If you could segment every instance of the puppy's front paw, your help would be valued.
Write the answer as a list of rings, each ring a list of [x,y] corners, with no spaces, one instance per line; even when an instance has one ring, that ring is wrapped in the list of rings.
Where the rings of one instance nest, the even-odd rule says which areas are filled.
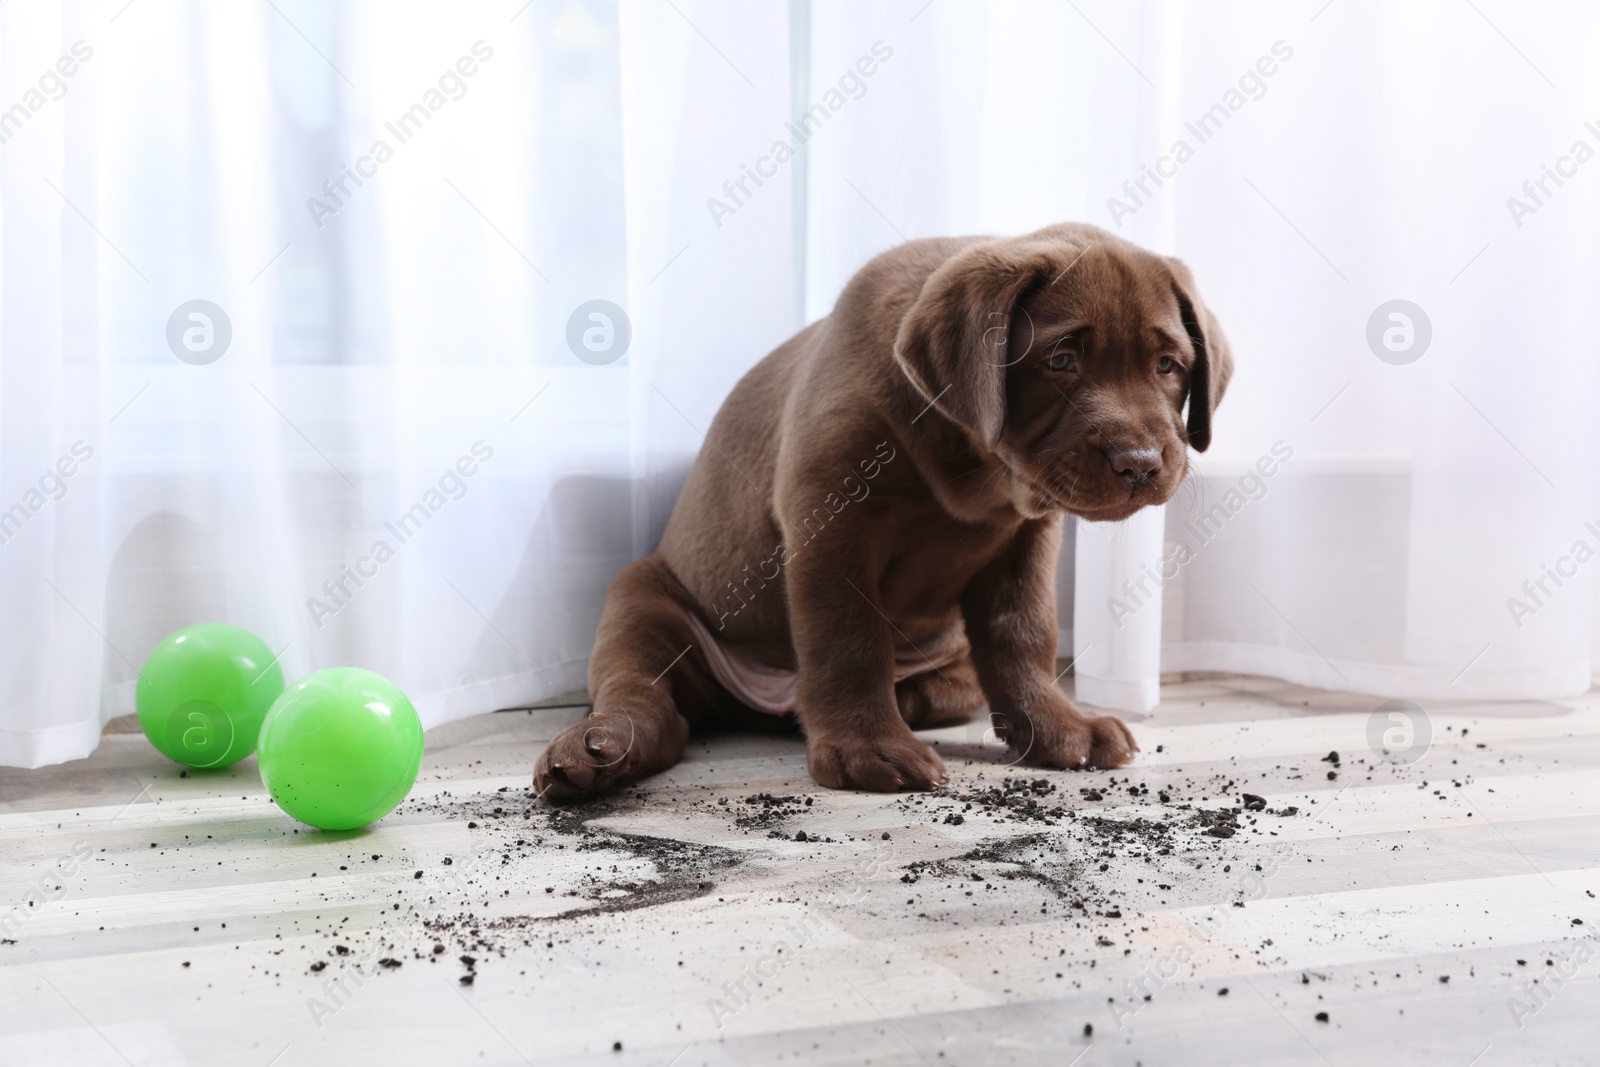
[[[585,718],[557,735],[538,759],[533,777],[536,795],[553,799],[564,799],[600,793],[633,777],[631,756],[636,737],[631,718],[619,714]]]
[[[1088,719],[1092,737],[1092,744],[1087,764],[1092,768],[1106,769],[1124,766],[1140,749],[1127,726],[1119,719],[1110,715]]]
[[[948,779],[942,760],[928,745],[918,740],[907,731],[904,736],[845,738],[813,738],[808,743],[809,772],[818,783],[831,788],[849,788],[890,793],[902,789],[931,790]]]
[[[1031,764],[1067,769],[1108,769],[1123,766],[1140,750],[1125,724],[1111,716],[1089,717],[1070,710],[1032,716],[1008,732],[1007,739],[1013,750],[1021,753],[1020,759]]]

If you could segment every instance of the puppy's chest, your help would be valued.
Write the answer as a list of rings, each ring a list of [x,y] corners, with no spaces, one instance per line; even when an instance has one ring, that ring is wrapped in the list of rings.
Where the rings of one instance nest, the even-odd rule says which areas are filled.
[[[891,544],[880,585],[886,606],[915,614],[941,614],[958,608],[962,592],[979,572],[999,558],[1010,544],[1013,531],[937,520],[905,525]]]

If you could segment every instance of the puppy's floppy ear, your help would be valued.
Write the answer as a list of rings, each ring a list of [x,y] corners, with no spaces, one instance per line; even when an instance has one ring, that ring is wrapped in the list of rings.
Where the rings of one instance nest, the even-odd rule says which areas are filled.
[[[927,281],[899,325],[894,353],[899,365],[921,397],[988,449],[997,444],[1004,424],[1006,368],[1025,356],[1032,343],[1031,324],[1024,322],[1013,336],[1013,321],[1019,303],[1032,291],[1049,280],[1055,259],[1044,247],[1007,240],[972,245],[946,261]]]
[[[1192,274],[1186,265],[1174,258],[1167,258],[1173,277],[1172,285],[1183,323],[1194,351],[1195,361],[1191,375],[1186,427],[1189,444],[1197,451],[1204,452],[1210,444],[1212,414],[1220,401],[1234,370],[1231,350],[1216,318],[1199,298]]]

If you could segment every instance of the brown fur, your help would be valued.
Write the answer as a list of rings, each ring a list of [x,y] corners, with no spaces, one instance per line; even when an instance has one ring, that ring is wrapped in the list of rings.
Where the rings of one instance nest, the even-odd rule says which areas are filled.
[[[1106,522],[1170,499],[1187,471],[1187,448],[1206,449],[1214,410],[1233,367],[1226,341],[1184,267],[1089,225],[1062,224],[1017,238],[920,239],[876,257],[849,282],[830,315],[799,333],[750,370],[725,401],[669,520],[658,552],[623,570],[607,597],[589,673],[593,707],[587,718],[554,739],[536,768],[536,789],[555,797],[593,793],[663,769],[678,761],[692,726],[771,727],[782,720],[747,709],[714,680],[681,615],[695,611],[721,642],[798,673],[798,720],[805,733],[811,774],[822,785],[878,790],[932,787],[946,778],[941,760],[911,729],[960,721],[987,700],[998,733],[1031,763],[1067,768],[1120,766],[1138,749],[1119,719],[1083,715],[1053,683],[1057,635],[1054,573],[1064,512]],[[897,655],[948,664],[895,683]]]

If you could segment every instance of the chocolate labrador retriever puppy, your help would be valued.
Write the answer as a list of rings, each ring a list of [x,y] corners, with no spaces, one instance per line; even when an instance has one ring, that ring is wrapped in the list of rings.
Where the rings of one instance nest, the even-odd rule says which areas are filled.
[[[987,701],[997,734],[1030,762],[1058,768],[1120,767],[1138,750],[1123,722],[1083,714],[1055,685],[1055,572],[1064,513],[1107,522],[1170,499],[1187,471],[1187,447],[1202,452],[1233,364],[1227,344],[1186,267],[1093,226],[1063,223],[1017,238],[918,239],[876,257],[847,284],[831,314],[784,343],[745,375],[722,406],[666,527],[659,551],[621,571],[606,600],[589,675],[591,713],[554,739],[536,764],[535,785],[543,796],[567,797],[603,791],[674,765],[696,726],[803,728],[811,776],[825,786],[883,791],[932,788],[947,777],[940,757],[911,731],[963,721]]]

